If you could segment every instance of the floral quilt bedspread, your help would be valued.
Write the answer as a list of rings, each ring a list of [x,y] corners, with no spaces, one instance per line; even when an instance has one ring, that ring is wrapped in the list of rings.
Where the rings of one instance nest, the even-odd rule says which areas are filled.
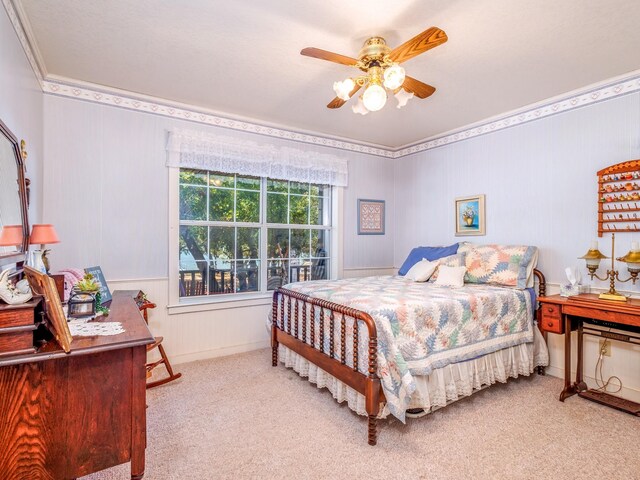
[[[414,375],[427,375],[434,369],[487,354],[508,347],[533,341],[534,326],[531,295],[525,290],[487,285],[467,284],[461,288],[440,287],[432,283],[417,283],[400,276],[382,276],[329,281],[313,281],[288,284],[285,288],[364,311],[371,315],[377,325],[378,341],[378,371],[390,412],[404,422],[405,411],[415,387]],[[367,345],[364,340],[359,345],[360,371],[366,372]]]

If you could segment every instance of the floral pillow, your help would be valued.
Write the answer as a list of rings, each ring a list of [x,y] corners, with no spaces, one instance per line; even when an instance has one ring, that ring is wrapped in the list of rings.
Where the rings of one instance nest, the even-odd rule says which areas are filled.
[[[438,259],[438,267],[428,281],[431,282],[435,282],[438,277],[439,266],[443,265],[449,267],[465,267],[465,253],[458,253],[453,255],[452,255]]]
[[[482,284],[491,284],[514,287],[523,289],[527,287],[529,274],[533,270],[538,252],[537,247],[520,245],[475,245],[467,243],[460,246],[459,250],[465,254],[465,264],[467,271],[464,282]]]

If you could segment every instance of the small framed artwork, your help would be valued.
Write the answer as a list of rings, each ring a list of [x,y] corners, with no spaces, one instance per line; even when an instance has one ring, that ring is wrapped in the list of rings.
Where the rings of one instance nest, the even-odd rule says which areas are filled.
[[[111,301],[112,297],[105,278],[100,266],[91,267],[85,268],[85,273],[89,273],[93,275],[95,282],[99,285],[99,289],[101,296],[101,304],[103,305],[107,302]]]
[[[358,199],[358,235],[385,235],[385,200]]]
[[[455,236],[485,235],[485,194],[472,196],[455,198],[455,205],[456,227]]]

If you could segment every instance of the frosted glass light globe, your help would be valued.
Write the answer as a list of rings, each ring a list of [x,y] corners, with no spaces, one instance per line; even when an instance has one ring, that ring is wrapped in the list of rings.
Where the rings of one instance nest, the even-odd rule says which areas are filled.
[[[384,72],[384,86],[390,90],[394,90],[400,87],[404,83],[405,79],[405,71],[400,65],[394,64],[386,69]]]
[[[377,84],[372,84],[368,86],[363,95],[363,102],[365,107],[370,111],[377,111],[384,107],[387,99],[387,94],[385,89],[381,86]]]
[[[333,88],[337,96],[342,100],[346,101],[350,99],[350,94],[351,90],[355,87],[355,83],[353,79],[349,78],[341,82],[334,82]]]

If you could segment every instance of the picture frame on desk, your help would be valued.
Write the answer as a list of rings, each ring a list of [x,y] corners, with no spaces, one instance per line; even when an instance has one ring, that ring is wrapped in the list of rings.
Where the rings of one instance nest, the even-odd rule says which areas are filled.
[[[100,266],[95,266],[91,267],[85,268],[85,272],[93,275],[95,281],[99,286],[101,305],[103,305],[108,302],[112,301],[112,296],[107,284],[106,280]]]
[[[46,274],[32,268],[28,266],[24,266],[24,273],[34,294],[42,296],[44,299],[45,310],[49,321],[50,328],[55,338],[66,353],[70,352],[73,339],[71,335],[58,293],[54,279]]]

